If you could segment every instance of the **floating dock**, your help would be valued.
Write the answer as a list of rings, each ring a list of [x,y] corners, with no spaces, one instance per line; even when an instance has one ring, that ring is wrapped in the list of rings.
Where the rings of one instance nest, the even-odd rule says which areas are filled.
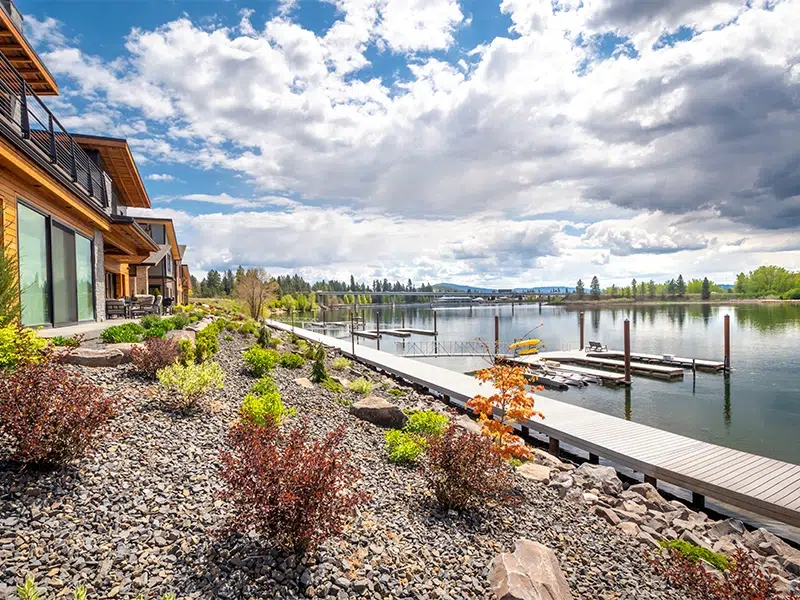
[[[659,479],[691,491],[696,504],[702,505],[706,495],[727,504],[794,526],[800,526],[800,465],[793,464],[728,448],[697,440],[552,399],[536,393],[536,408],[544,413],[545,419],[531,419],[522,424],[522,434],[532,431],[549,436],[551,449],[557,454],[560,441],[589,453],[590,460],[595,461],[600,457],[642,473],[649,482],[655,484]],[[295,329],[295,335],[338,349],[344,354],[383,371],[441,394],[449,402],[461,406],[477,394],[490,395],[496,391],[493,387],[470,376],[359,345],[352,354],[350,340],[341,340],[309,331]],[[267,321],[268,326],[290,332],[290,326],[274,321]]]
[[[552,360],[561,363],[570,363],[624,372],[625,366],[624,360],[588,356],[584,351],[566,351],[562,352],[547,352],[534,355],[540,359]],[[679,367],[670,367],[659,365],[631,361],[630,365],[632,374],[663,379],[682,379],[684,375],[684,369]],[[518,357],[514,360],[524,359],[526,357]]]
[[[366,339],[377,340],[379,337],[379,335],[372,331],[355,331],[351,332],[357,337],[361,337]],[[297,333],[296,329],[294,333]]]
[[[438,335],[438,332],[434,330],[429,330],[410,328],[399,328],[395,331],[405,332],[410,334],[419,335],[434,336]]]
[[[616,385],[627,385],[624,374],[620,373],[576,366],[565,364],[561,364],[557,367],[551,365],[550,368],[591,376],[598,377],[605,383]],[[503,356],[505,360],[532,367],[547,366],[546,361],[541,361],[541,355],[535,355],[531,356]]]
[[[694,366],[699,370],[713,372],[720,372],[724,370],[724,362],[680,357],[675,356],[668,358],[663,355],[649,354],[645,353],[631,352],[631,360],[651,364],[655,364],[667,366],[675,366],[690,370]],[[607,357],[611,358],[620,359],[624,358],[624,351],[618,351],[612,350],[608,351],[587,351],[585,356],[599,358]]]

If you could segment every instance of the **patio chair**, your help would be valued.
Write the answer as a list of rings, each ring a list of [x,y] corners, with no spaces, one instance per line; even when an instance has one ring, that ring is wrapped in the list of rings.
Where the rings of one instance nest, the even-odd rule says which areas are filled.
[[[164,298],[162,303],[163,309],[163,314],[172,314],[173,310],[174,298]]]
[[[151,314],[154,312],[155,297],[151,295],[147,295],[143,296],[136,296],[130,308],[130,313],[132,317],[134,317]]]
[[[128,309],[124,300],[118,299],[107,299],[106,302],[105,312],[107,318],[120,317],[124,318],[127,317]]]

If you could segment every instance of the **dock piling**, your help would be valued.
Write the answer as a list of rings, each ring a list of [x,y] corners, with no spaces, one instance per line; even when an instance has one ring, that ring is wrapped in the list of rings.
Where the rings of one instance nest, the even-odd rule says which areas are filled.
[[[558,439],[551,436],[549,439],[549,452],[556,457],[559,457],[560,451],[560,443]]]
[[[730,358],[730,315],[725,314],[724,319],[724,370],[729,371],[731,367]]]
[[[630,332],[630,323],[629,319],[625,319],[624,324],[624,362],[625,382],[629,385],[631,382],[631,355]]]
[[[581,311],[579,317],[580,342],[580,350],[583,350],[585,347],[585,338],[584,329],[585,319],[585,315],[583,311]]]
[[[401,315],[401,328],[404,329],[405,329],[405,310],[402,310]]]
[[[589,463],[594,465],[598,465],[599,463],[599,456],[595,454],[591,453],[589,453]]]
[[[495,327],[494,326],[495,349],[495,355],[499,354],[499,315],[495,315],[494,319],[494,323]]]
[[[644,482],[649,484],[653,486],[653,487],[657,487],[657,478],[646,474],[644,476]]]
[[[351,319],[351,349],[353,357],[355,357],[355,310],[350,311]]]
[[[376,311],[376,349],[380,351],[380,311]]]

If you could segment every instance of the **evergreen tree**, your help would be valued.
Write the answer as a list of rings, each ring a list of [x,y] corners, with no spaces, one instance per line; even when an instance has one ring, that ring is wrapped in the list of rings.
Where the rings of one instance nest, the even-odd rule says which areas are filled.
[[[617,296],[617,288],[615,284],[612,284],[610,291],[612,298]]]
[[[656,294],[656,286],[655,282],[651,279],[648,283],[648,294],[649,298],[655,298]]]
[[[590,288],[590,292],[593,300],[600,300],[601,290],[599,280],[595,275],[591,281]]]
[[[576,293],[579,299],[583,299],[585,294],[585,290],[584,285],[582,279],[577,280],[576,289]]]
[[[636,300],[637,288],[637,282],[635,278],[633,278],[631,284],[631,292],[634,300]]]
[[[747,290],[747,275],[743,272],[737,275],[734,290],[738,294],[745,294]]]
[[[222,289],[221,278],[218,271],[212,269],[207,274],[205,281],[205,297],[215,297],[221,294]]]
[[[350,280],[350,284],[349,291],[354,291],[357,289],[356,286],[354,277],[351,273]]]
[[[682,276],[682,274],[679,274],[678,279],[676,285],[676,291],[679,297],[683,298],[686,292],[686,285]]]
[[[666,289],[667,295],[671,297],[675,295],[676,293],[677,288],[676,284],[675,279],[671,279],[666,285]]]
[[[710,284],[708,278],[704,277],[702,284],[701,295],[702,300],[707,300],[711,298]]]
[[[234,286],[234,277],[232,272],[229,268],[226,272],[222,279],[222,290],[225,295],[229,296],[232,294]]]
[[[643,280],[640,284],[639,295],[640,298],[644,298],[646,296],[647,292],[646,288],[646,284]]]
[[[245,275],[245,271],[241,265],[240,264],[237,268],[235,275],[234,285],[238,284],[243,276]]]

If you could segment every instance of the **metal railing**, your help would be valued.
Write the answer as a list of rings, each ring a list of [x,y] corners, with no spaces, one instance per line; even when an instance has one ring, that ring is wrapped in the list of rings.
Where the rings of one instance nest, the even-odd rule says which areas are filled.
[[[108,213],[112,205],[114,192],[111,178],[93,162],[86,152],[80,147],[5,56],[0,52],[0,117],[4,117],[20,137],[67,177],[84,191],[88,202]]]
[[[395,348],[395,354],[407,357],[420,356],[480,356],[488,358],[494,349],[493,345],[489,346],[485,343],[478,341],[418,341],[414,342],[398,341]],[[499,354],[505,354],[509,352],[508,345],[500,343],[499,348]]]

